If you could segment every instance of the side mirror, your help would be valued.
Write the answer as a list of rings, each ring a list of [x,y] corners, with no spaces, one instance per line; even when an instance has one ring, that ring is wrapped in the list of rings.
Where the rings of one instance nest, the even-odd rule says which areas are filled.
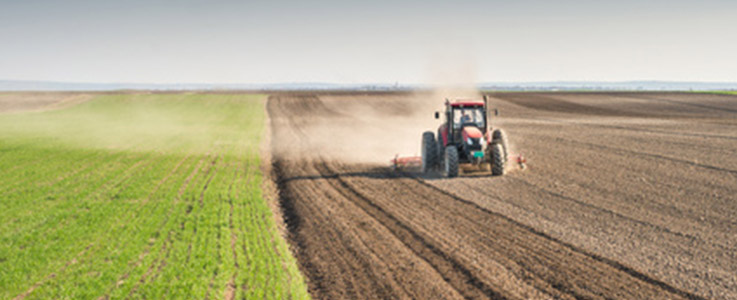
[[[499,115],[499,113],[498,109],[495,108],[494,111],[494,115],[497,116]]]
[[[434,114],[435,119],[439,119],[439,112],[436,111]]]

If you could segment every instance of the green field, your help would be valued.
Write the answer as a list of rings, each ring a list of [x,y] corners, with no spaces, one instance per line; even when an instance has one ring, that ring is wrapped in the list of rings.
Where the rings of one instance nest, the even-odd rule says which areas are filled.
[[[166,298],[309,299],[302,275],[276,227],[270,208],[262,194],[263,175],[260,170],[259,146],[265,123],[264,95],[161,94],[157,95],[102,95],[91,101],[63,110],[34,113],[0,115],[0,282],[0,299],[25,298],[31,299]]]
[[[691,92],[699,93],[716,94],[734,95],[737,95],[737,91],[693,91]]]

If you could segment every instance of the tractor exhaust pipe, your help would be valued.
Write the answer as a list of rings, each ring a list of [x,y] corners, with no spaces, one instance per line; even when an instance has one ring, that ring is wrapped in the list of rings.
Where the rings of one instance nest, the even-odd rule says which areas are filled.
[[[484,104],[484,108],[486,116],[485,129],[485,130],[483,131],[488,132],[489,128],[490,116],[488,104],[488,97],[487,95],[483,95]]]

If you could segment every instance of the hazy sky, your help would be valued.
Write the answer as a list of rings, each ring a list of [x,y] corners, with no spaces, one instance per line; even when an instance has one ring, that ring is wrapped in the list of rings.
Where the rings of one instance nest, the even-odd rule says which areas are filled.
[[[605,80],[612,81],[649,79],[658,80],[737,81],[737,1],[643,1],[631,0],[609,1],[297,1],[14,1],[0,0],[0,79],[42,80],[83,82],[202,83],[334,82],[341,83],[430,83],[438,81],[488,82],[493,81]]]

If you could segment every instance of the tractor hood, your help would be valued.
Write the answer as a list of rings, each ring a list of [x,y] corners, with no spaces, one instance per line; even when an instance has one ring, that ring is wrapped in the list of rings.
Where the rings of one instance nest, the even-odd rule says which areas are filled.
[[[478,128],[471,126],[467,127],[464,127],[462,133],[463,137],[466,138],[473,138],[475,139],[480,138],[482,137],[482,133]]]

